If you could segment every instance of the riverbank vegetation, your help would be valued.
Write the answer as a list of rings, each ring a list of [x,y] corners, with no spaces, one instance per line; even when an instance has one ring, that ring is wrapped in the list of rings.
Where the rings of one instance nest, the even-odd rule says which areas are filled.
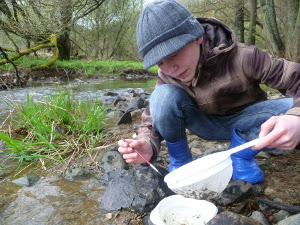
[[[88,101],[84,102],[80,100],[75,101],[70,90],[66,92],[59,90],[58,94],[49,96],[46,100],[35,99],[27,94],[27,99],[24,105],[14,101],[13,103],[7,102],[16,113],[16,116],[11,116],[11,123],[7,132],[0,132],[0,139],[7,144],[7,148],[0,150],[4,153],[9,153],[10,158],[18,159],[20,165],[33,162],[40,162],[43,167],[49,162],[58,162],[65,163],[65,157],[70,156],[70,160],[74,157],[80,156],[87,153],[97,145],[101,143],[102,136],[101,131],[105,126],[106,114],[106,110],[104,106],[96,100],[93,102]]]
[[[155,66],[146,71],[147,70],[143,70],[143,63],[138,61],[132,61],[102,60],[90,59],[92,60],[84,59],[74,59],[70,60],[58,60],[50,67],[55,68],[61,68],[67,70],[72,70],[81,74],[88,75],[98,75],[96,76],[112,75],[113,76],[121,74],[127,71],[134,71],[137,73],[151,73],[156,74],[158,70],[158,66]],[[28,68],[28,69],[33,67],[43,65],[50,59],[46,57],[32,57],[23,57],[15,61],[15,65],[21,68]],[[1,70],[5,71],[9,70],[14,71],[15,69],[12,64],[1,65],[0,68]]]

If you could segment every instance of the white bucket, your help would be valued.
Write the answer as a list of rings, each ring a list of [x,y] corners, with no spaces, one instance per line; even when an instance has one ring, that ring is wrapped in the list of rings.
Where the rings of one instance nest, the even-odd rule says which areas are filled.
[[[150,215],[150,220],[151,224],[156,225],[180,225],[184,224],[189,225],[200,225],[205,224],[214,217],[217,213],[217,207],[213,204],[207,201],[203,200],[199,200],[188,198],[178,195],[174,195],[163,199],[155,208]]]

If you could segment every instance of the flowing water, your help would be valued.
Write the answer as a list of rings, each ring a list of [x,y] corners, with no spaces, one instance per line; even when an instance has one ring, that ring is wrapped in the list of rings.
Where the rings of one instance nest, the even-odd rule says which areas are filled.
[[[88,100],[94,100],[104,98],[103,93],[110,91],[118,93],[123,93],[127,89],[134,88],[132,89],[141,88],[144,90],[149,92],[153,91],[155,85],[156,79],[116,79],[112,78],[110,79],[100,79],[83,81],[83,80],[76,79],[72,82],[64,82],[57,80],[51,80],[34,82],[24,88],[13,89],[8,91],[0,91],[0,130],[7,128],[7,118],[13,111],[9,105],[5,102],[11,103],[12,102],[24,103],[26,100],[27,92],[34,100],[42,100],[46,98],[50,95],[57,94],[59,89],[62,88],[63,90],[67,89],[71,89],[75,99]]]
[[[5,172],[5,168],[0,165],[0,224],[12,224],[16,225],[21,224],[101,224],[124,224],[125,221],[135,220],[135,215],[131,213],[121,214],[100,213],[99,208],[105,189],[96,178],[80,179],[75,181],[71,181],[59,176],[47,173],[39,168],[28,167],[23,169],[20,173],[14,174],[8,179],[3,179]],[[127,89],[132,88],[136,89],[141,88],[149,93],[153,91],[156,79],[98,79],[91,81],[77,80],[72,82],[52,81],[34,82],[24,88],[18,88],[8,91],[0,91],[0,130],[7,129],[7,118],[14,111],[4,102],[11,102],[15,101],[23,104],[26,100],[27,93],[35,99],[43,100],[48,96],[57,93],[60,88],[64,90],[71,89],[75,99],[93,100],[101,98],[105,92],[111,91],[124,94]],[[36,174],[41,178],[37,184],[30,187],[20,187],[13,183],[12,181],[29,174]],[[8,166],[14,166],[13,162]],[[0,158],[5,156],[0,154]]]

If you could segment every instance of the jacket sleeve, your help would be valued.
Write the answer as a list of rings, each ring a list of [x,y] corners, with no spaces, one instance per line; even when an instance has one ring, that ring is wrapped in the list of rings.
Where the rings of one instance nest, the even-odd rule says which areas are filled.
[[[150,106],[148,105],[145,109],[142,115],[142,120],[140,128],[138,129],[136,139],[143,139],[147,141],[150,141],[151,147],[152,145],[153,155],[151,159],[151,162],[157,159],[160,149],[161,146],[160,143],[163,139],[159,133],[152,127],[152,119],[150,113]],[[155,87],[155,88],[164,83],[159,77]]]
[[[273,57],[269,54],[254,47],[253,47],[251,52],[248,56],[243,59],[243,68],[247,75],[257,80],[262,84],[264,84],[271,88],[276,89],[282,93],[287,96],[293,97],[294,101],[292,108],[288,110],[286,114],[295,115],[300,115],[300,64],[298,63],[292,62],[282,58],[277,59]]]

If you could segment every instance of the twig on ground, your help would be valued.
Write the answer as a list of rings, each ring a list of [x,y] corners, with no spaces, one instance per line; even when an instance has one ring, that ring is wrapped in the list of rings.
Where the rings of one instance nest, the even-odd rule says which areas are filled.
[[[300,213],[300,208],[299,206],[295,206],[289,205],[282,203],[272,201],[259,197],[254,198],[258,201],[275,208],[280,209],[293,213]]]

